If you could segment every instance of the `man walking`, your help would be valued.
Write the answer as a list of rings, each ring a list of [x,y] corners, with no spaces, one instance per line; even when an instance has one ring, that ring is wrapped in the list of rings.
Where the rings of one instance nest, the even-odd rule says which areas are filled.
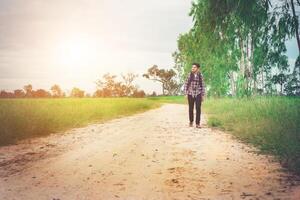
[[[198,63],[193,63],[192,66],[191,71],[184,84],[184,92],[188,100],[189,108],[189,121],[190,121],[189,125],[193,127],[194,115],[194,103],[196,106],[196,128],[201,128],[200,124],[201,110],[201,105],[204,100],[205,90],[204,79],[202,74],[200,71],[200,64]]]

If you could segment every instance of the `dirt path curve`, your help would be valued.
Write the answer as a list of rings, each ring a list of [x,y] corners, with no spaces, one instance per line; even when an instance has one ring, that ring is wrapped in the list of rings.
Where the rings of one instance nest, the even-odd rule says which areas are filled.
[[[77,199],[98,200],[123,199],[134,200],[151,199],[156,200],[185,199],[298,199],[295,191],[299,191],[295,178],[291,179],[289,175],[283,172],[277,162],[272,161],[272,157],[258,155],[254,149],[238,142],[229,135],[222,132],[208,128],[197,129],[187,126],[187,105],[166,104],[159,108],[131,116],[112,120],[102,124],[95,124],[82,128],[73,129],[62,134],[54,134],[46,137],[23,142],[17,145],[0,148],[0,200],[24,199],[73,200]]]

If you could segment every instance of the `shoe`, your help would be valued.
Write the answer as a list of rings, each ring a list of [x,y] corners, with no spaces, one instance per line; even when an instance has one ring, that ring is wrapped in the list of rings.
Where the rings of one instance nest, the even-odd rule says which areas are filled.
[[[197,123],[196,128],[200,128],[202,127],[198,124]]]
[[[190,122],[189,125],[191,128],[193,126],[193,122]]]

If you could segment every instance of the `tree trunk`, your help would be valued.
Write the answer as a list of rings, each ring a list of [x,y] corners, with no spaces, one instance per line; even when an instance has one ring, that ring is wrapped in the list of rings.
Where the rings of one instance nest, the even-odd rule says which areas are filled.
[[[240,38],[240,42],[239,42],[241,54],[240,63],[240,72],[239,70],[240,75],[239,75],[243,81],[242,85],[239,84],[239,86],[238,90],[242,89],[243,90],[243,94],[242,95],[244,94],[245,90],[246,89],[244,79],[245,81],[245,67],[246,69],[245,62],[245,54],[244,41],[241,36]]]
[[[264,94],[265,93],[265,89],[264,78],[264,72],[262,69],[261,74],[261,79],[262,83],[261,81],[262,87],[262,93]]]
[[[230,81],[231,92],[232,96],[236,96],[236,82],[234,73],[236,73],[234,71],[230,71],[229,73]]]
[[[251,79],[253,82],[253,86],[255,94],[257,91],[257,84],[256,86],[257,82],[256,84],[257,78],[257,74],[256,72],[254,73],[254,47],[255,40],[254,39],[254,34],[250,34],[251,36],[251,43],[250,41],[251,47],[250,62],[250,73]]]

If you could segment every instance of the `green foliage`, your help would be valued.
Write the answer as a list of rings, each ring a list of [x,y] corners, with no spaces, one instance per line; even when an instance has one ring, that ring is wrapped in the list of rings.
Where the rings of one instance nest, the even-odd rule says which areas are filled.
[[[196,0],[192,4],[190,15],[193,19],[194,25],[188,33],[181,34],[178,39],[178,51],[173,54],[175,58],[176,66],[183,68],[182,72],[183,80],[189,72],[193,62],[200,62],[202,65],[202,69],[208,88],[208,95],[217,96],[223,96],[229,94],[239,96],[250,96],[254,94],[268,94],[278,93],[276,84],[280,85],[280,94],[287,90],[282,89],[286,86],[289,67],[285,44],[286,40],[294,36],[297,31],[298,17],[290,14],[290,3],[284,2],[280,2],[276,7],[271,9],[272,1],[266,0],[252,1],[242,0],[238,3],[234,0],[223,1],[219,0]],[[282,74],[280,79],[285,80],[284,83],[276,81],[278,74]]]
[[[147,79],[159,82],[162,84],[162,91],[163,95],[173,95],[177,93],[178,93],[179,88],[179,84],[177,82],[174,78],[176,77],[176,72],[172,69],[159,69],[157,65],[154,65],[148,69],[147,73],[143,74],[143,77],[147,78]]]

